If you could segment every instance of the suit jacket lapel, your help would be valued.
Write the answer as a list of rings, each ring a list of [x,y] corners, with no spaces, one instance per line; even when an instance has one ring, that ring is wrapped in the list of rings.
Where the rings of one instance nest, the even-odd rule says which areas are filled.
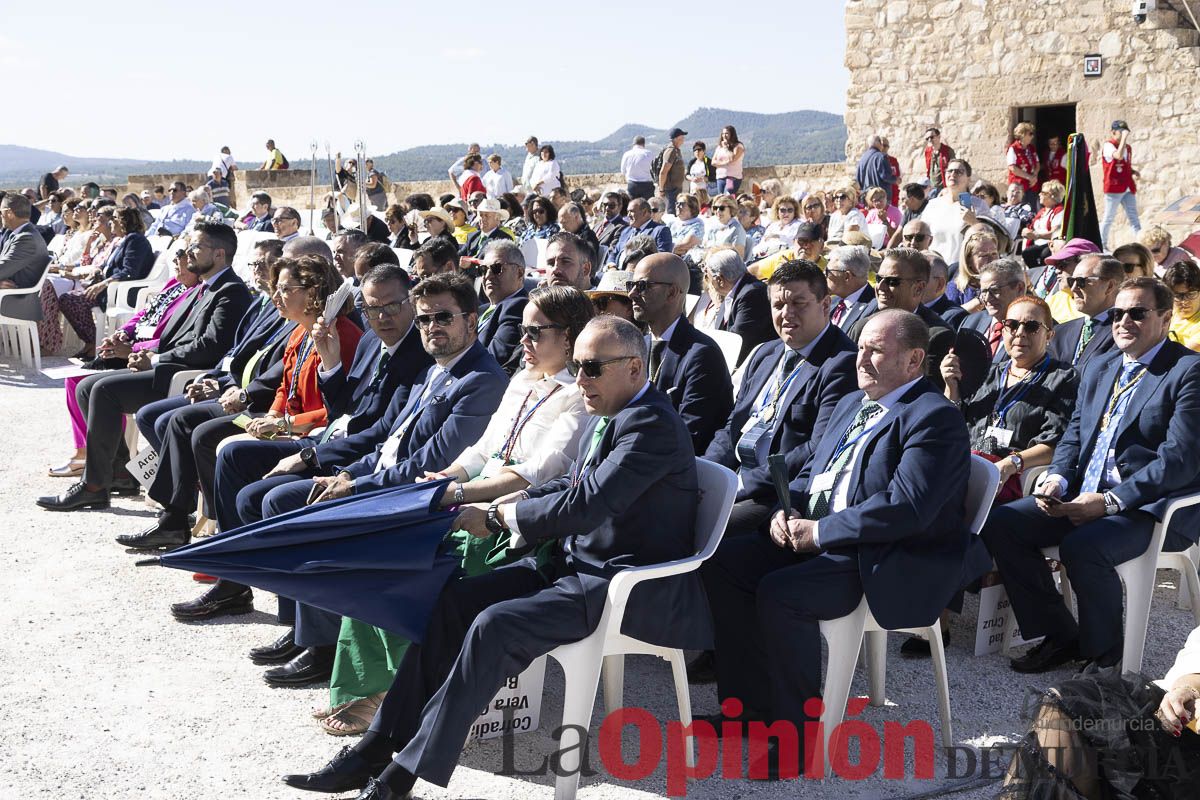
[[[1171,356],[1167,351],[1171,343],[1169,341],[1156,356],[1146,371],[1145,375],[1140,381],[1132,396],[1122,417],[1119,427],[1114,436],[1114,442],[1134,420],[1151,397],[1157,395],[1159,386],[1164,379],[1171,366],[1170,362]]]

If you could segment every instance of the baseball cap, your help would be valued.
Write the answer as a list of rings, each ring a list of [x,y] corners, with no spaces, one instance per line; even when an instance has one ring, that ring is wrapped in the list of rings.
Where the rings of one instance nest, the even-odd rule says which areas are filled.
[[[673,127],[669,133],[668,138],[673,139],[679,136],[686,136],[688,132],[678,127]]]
[[[1130,129],[1126,121],[1122,120],[1114,120],[1112,124],[1111,129],[1115,131],[1129,131]]]
[[[1059,261],[1092,253],[1097,253],[1101,252],[1099,247],[1089,240],[1081,238],[1073,238],[1066,243],[1061,249],[1045,258],[1046,263],[1053,264]]]
[[[819,229],[816,225],[810,222],[802,222],[797,228],[795,236],[795,240],[814,241],[820,241],[821,237]]]

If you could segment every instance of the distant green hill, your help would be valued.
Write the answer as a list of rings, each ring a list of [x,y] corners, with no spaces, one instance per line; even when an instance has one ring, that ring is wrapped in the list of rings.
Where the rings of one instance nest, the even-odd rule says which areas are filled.
[[[704,140],[712,151],[723,126],[732,124],[747,147],[746,166],[843,161],[846,132],[841,116],[812,110],[765,114],[702,107],[684,119],[663,128],[629,123],[599,140],[589,142],[544,140],[555,147],[557,157],[568,174],[618,172],[620,157],[638,134],[647,137],[647,146],[655,150],[665,144],[667,131],[676,125],[688,131],[687,143]],[[103,184],[124,183],[127,175],[205,171],[212,161],[202,160],[147,161],[132,159],[76,158],[60,153],[13,145],[0,145],[0,186],[11,187],[35,185],[40,176],[62,162],[72,169],[70,184],[93,180]],[[448,166],[466,151],[466,142],[441,145],[426,145],[374,157],[376,165],[396,181],[444,179]],[[499,153],[510,170],[518,174],[526,154],[523,145],[481,143],[484,154]],[[283,146],[294,168],[305,169],[310,165],[299,151]],[[326,161],[318,159],[319,181],[328,181]]]

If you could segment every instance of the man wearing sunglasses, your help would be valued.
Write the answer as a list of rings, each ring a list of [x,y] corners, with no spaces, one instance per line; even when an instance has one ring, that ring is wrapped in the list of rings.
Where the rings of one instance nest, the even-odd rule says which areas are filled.
[[[521,350],[520,345],[522,317],[529,296],[524,286],[525,260],[519,247],[510,240],[490,242],[486,247],[480,267],[482,272],[483,289],[489,303],[480,311],[478,340],[493,356],[509,376],[515,373],[520,365]]]
[[[623,251],[632,237],[640,235],[648,235],[654,238],[659,253],[671,253],[674,249],[669,228],[663,224],[654,221],[651,208],[646,200],[638,198],[631,201],[629,205],[629,214],[630,224],[622,233],[617,243],[616,256],[610,255],[610,259],[619,259],[619,253]]]
[[[994,508],[981,534],[1000,571],[1023,635],[1046,639],[1010,664],[1019,673],[1041,672],[1082,659],[1102,668],[1123,661],[1122,584],[1114,567],[1144,553],[1170,499],[1200,490],[1200,357],[1167,337],[1172,313],[1172,293],[1154,278],[1136,278],[1121,284],[1112,311],[1112,335],[1118,351],[1092,358],[1082,372],[1078,406],[1054,454],[1053,463],[1030,497]],[[1194,506],[1175,513],[1162,550],[1178,552],[1194,544],[1200,529],[1200,512]],[[1076,593],[1079,611],[1078,623],[1058,591],[1041,550],[1055,545]]]
[[[1063,363],[1070,364],[1080,371],[1092,359],[1112,351],[1115,345],[1112,333],[1111,312],[1120,286],[1126,278],[1123,264],[1118,260],[1095,252],[1080,256],[1071,276],[1064,281],[1071,294],[1073,306],[1082,316],[1057,326],[1049,351],[1052,357]]]
[[[409,646],[367,735],[316,773],[284,776],[289,786],[332,793],[367,787],[359,797],[386,800],[407,797],[418,777],[443,787],[449,782],[472,723],[506,680],[555,647],[585,638],[598,624],[612,578],[623,569],[682,558],[695,553],[694,532],[698,485],[689,433],[668,399],[647,382],[647,354],[643,335],[632,323],[605,314],[592,320],[578,337],[568,369],[576,378],[588,413],[596,418],[584,429],[570,474],[490,504],[465,506],[453,525],[480,538],[509,529],[515,546],[553,541],[551,556],[539,569],[532,556],[484,575],[449,582],[434,608],[424,641]],[[706,647],[711,631],[699,578],[695,572],[644,584],[631,595],[623,629],[631,636],[666,647]]]
[[[728,368],[720,347],[709,337],[694,328],[684,314],[690,274],[684,261],[672,253],[656,253],[639,261],[626,285],[635,320],[646,325],[650,330],[648,375],[651,383],[668,397],[684,421],[691,435],[695,453],[700,456],[705,452],[717,430],[725,423],[733,404],[733,390]]]
[[[600,245],[611,249],[615,247],[625,229],[629,223],[621,213],[622,205],[622,197],[615,192],[607,192],[601,198],[600,205],[603,217],[594,230]]]
[[[1003,325],[1009,304],[1025,293],[1025,265],[1021,259],[1014,257],[1004,257],[986,265],[980,275],[980,299],[984,306],[983,310],[970,314],[962,321],[960,329],[978,331],[987,341],[993,363],[999,363],[1008,357],[1003,345]]]

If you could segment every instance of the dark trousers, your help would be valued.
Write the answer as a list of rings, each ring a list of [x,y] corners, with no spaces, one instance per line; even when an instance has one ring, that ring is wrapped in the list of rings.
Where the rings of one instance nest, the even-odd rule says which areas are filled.
[[[1114,567],[1146,552],[1156,520],[1146,512],[1128,511],[1076,526],[1065,518],[1052,518],[1040,511],[1034,498],[1025,498],[992,509],[981,535],[999,569],[1024,638],[1049,636],[1062,641],[1078,637],[1081,654],[1089,659],[1119,653],[1123,644],[1122,612],[1123,602],[1122,585]],[[1079,616],[1078,624],[1057,590],[1041,548],[1057,546],[1077,599]],[[1174,529],[1167,532],[1164,550],[1175,551],[1186,549],[1192,543]]]
[[[655,190],[655,185],[653,181],[627,181],[627,191],[631,199],[649,199],[654,196]]]
[[[774,501],[768,502],[759,498],[750,498],[734,502],[724,535],[724,539],[761,532],[766,533],[771,516],[777,505]]]
[[[598,621],[587,613],[581,581],[561,562],[548,568],[548,578],[535,568],[530,558],[485,574],[448,582],[433,610],[424,641],[408,647],[392,684],[371,725],[371,731],[387,740],[401,768],[432,783],[447,786],[471,725],[509,676],[517,675],[538,658],[560,645],[581,640],[593,631]]]
[[[216,399],[180,407],[170,413],[161,415],[154,425],[162,430],[161,442],[157,447],[159,458],[158,470],[148,492],[150,497],[162,504],[168,514],[185,515],[197,506],[197,485],[206,499],[209,512],[214,506],[214,482],[217,447],[223,439],[242,432],[240,428],[232,424],[237,415],[227,414]]]
[[[171,413],[190,404],[186,396],[181,394],[150,403],[139,409],[135,416],[135,420],[141,434],[154,449],[161,454],[161,448],[165,435],[165,429]]]
[[[808,698],[821,697],[821,646],[819,622],[851,614],[861,601],[863,594],[856,555],[824,553],[808,558],[776,546],[767,536],[759,534],[726,540],[700,570],[713,613],[718,699],[736,698],[742,701],[746,719],[793,722],[802,741],[806,716],[803,705]]]
[[[667,205],[666,212],[673,215],[676,214],[677,206],[677,199],[682,190],[676,186],[672,188],[668,188],[664,191],[664,195]]]
[[[125,475],[125,465],[131,457],[125,442],[121,423],[123,414],[132,414],[148,403],[161,399],[163,394],[154,387],[154,370],[140,372],[106,372],[85,377],[76,387],[76,398],[81,411],[87,422],[87,457],[84,479],[87,483],[107,488],[111,486],[115,475]]]

